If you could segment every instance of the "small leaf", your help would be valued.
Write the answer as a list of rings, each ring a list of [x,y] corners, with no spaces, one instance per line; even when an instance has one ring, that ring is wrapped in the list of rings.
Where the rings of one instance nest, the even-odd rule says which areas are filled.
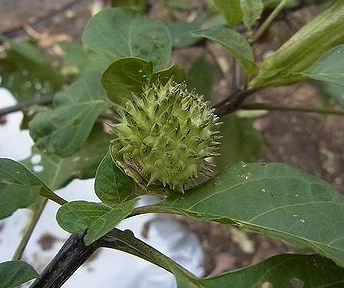
[[[171,37],[168,29],[164,24],[157,20],[149,19],[142,15],[138,12],[133,10],[122,8],[110,8],[103,10],[91,18],[86,27],[83,36],[83,42],[88,46],[99,54],[109,56],[113,58],[129,57],[129,56],[142,58],[153,63],[155,71],[164,68],[169,60],[171,52]]]
[[[44,190],[48,190],[48,189],[37,176],[33,174],[22,165],[19,163],[10,159],[0,158],[0,219],[6,218],[18,209],[27,207],[34,203],[34,202]]]
[[[190,22],[177,21],[173,21],[175,22],[167,22],[166,24],[170,31],[172,39],[172,46],[175,48],[181,48],[189,46],[193,44],[198,41],[198,40],[191,36],[190,32],[195,30],[199,28],[198,24],[194,22],[188,23]]]
[[[101,86],[100,80],[100,76],[98,72],[93,72],[81,78],[66,90],[56,95],[54,101],[55,109],[47,112],[38,113],[29,124],[30,134],[35,141],[38,148],[45,153],[53,153],[65,157],[70,156],[78,150],[87,139],[97,119],[102,112],[111,107],[111,103],[106,99],[104,91]]]
[[[129,201],[121,203],[115,206],[111,207],[102,204],[83,201],[70,202],[62,206],[58,211],[56,217],[59,224],[62,228],[71,233],[87,229],[87,233],[85,237],[85,243],[88,245],[99,239],[114,228],[127,216],[133,211],[136,201],[138,200],[134,199]]]
[[[252,164],[243,163],[225,169],[222,173],[204,185],[190,191],[181,197],[171,196],[164,201],[160,205],[168,211],[173,211],[194,217],[200,220],[212,220],[223,223],[233,223],[244,229],[260,233],[284,240],[293,245],[310,248],[318,253],[331,259],[339,265],[344,266],[344,235],[343,230],[337,228],[344,226],[344,197],[325,182],[305,172],[283,164],[274,163],[266,164],[262,163]]]
[[[200,95],[204,95],[205,99],[210,100],[211,96],[211,93],[214,81],[214,68],[204,56],[201,56],[196,59],[192,65],[188,73],[188,78],[187,85],[190,90],[195,89]]]
[[[332,49],[315,62],[313,65],[301,73],[304,76],[316,80],[324,81],[339,85],[344,86],[344,45],[340,45]]]
[[[34,147],[31,156],[21,162],[27,167],[27,168],[34,172],[50,187],[55,190],[65,186],[72,180],[76,178],[81,179],[94,178],[96,170],[100,162],[107,152],[111,137],[105,134],[101,125],[95,125],[87,141],[82,145],[80,150],[69,157],[63,158],[53,154],[46,154]]]
[[[227,27],[221,26],[217,26],[198,31],[191,32],[194,37],[202,37],[214,41],[218,43],[230,51],[233,55],[241,64],[246,73],[250,73],[255,69],[254,58],[252,50],[246,38],[237,32]]]
[[[134,192],[135,185],[134,184],[130,177],[129,177],[118,167],[116,165],[109,154],[107,154],[102,161],[99,166],[96,173],[95,182],[95,191],[100,200],[105,203],[112,206],[126,201],[138,197]]]
[[[220,118],[223,123],[220,127],[220,135],[224,136],[221,141],[220,148],[219,152],[220,156],[215,158],[218,166],[221,169],[232,164],[237,163],[240,161],[245,161],[249,162],[258,160],[258,157],[262,154],[263,141],[261,135],[252,126],[252,122],[248,119],[240,118],[235,115],[228,115]]]
[[[153,71],[152,64],[142,59],[130,57],[131,58],[123,58],[116,61],[110,65],[102,75],[101,83],[106,91],[108,98],[114,103],[119,104],[123,104],[128,98],[132,97],[132,93],[139,95],[142,91],[143,86],[150,78]]]
[[[131,58],[123,58],[116,61],[109,66],[103,74],[102,79],[102,84],[106,92],[109,99],[116,104],[122,105],[135,94],[138,96],[142,93],[143,88],[149,81],[153,82],[160,81],[163,83],[167,82],[171,78],[173,78],[175,82],[179,83],[185,81],[186,77],[184,69],[176,65],[174,65],[165,70],[163,70],[153,73],[153,68],[151,63],[139,58],[129,57]]]
[[[38,274],[32,266],[25,262],[21,261],[10,261],[6,262],[0,263],[0,288],[14,288],[29,281],[38,277]]]
[[[245,25],[248,29],[252,29],[251,28],[260,17],[264,7],[262,1],[263,0],[240,0],[240,6],[243,13],[243,21]]]
[[[225,0],[214,0],[214,3],[220,12],[223,13],[229,26],[234,26],[239,23],[242,19],[243,15],[243,13],[240,6],[239,0],[229,0],[231,1]]]
[[[344,107],[344,86],[334,84],[327,82],[319,82],[318,85],[322,93],[329,97],[330,97],[334,99],[343,107]]]

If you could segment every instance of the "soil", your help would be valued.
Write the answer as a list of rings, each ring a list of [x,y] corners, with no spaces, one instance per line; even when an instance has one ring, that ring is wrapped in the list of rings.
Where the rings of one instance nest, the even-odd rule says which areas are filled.
[[[259,161],[275,161],[287,163],[303,169],[322,178],[337,187],[340,191],[344,191],[344,117],[334,116],[326,116],[308,113],[286,112],[271,112],[264,116],[253,120],[254,127],[261,132],[265,143],[264,155]],[[251,233],[245,233],[230,225],[223,225],[210,222],[198,222],[182,217],[176,217],[199,235],[206,254],[205,267],[208,275],[214,275],[246,265],[259,262],[273,255],[296,250],[289,247],[280,241]],[[75,39],[80,39],[81,30],[90,14],[87,4],[73,6],[72,13],[66,11],[33,28],[40,36],[49,38],[63,35]],[[260,92],[248,101],[261,100],[282,103],[287,103],[318,106],[328,104],[320,94],[317,88],[310,83],[303,83],[291,86],[268,89]],[[315,7],[308,7],[299,11],[289,14],[286,18],[279,20],[274,30],[277,35],[267,35],[259,42],[254,45],[259,60],[270,51],[275,49],[295,31],[311,18]],[[174,60],[188,67],[197,56],[204,53],[204,49],[210,50],[213,54],[223,58],[227,63],[231,63],[231,58],[225,50],[211,43],[205,47],[194,47],[182,49],[174,52]],[[217,101],[226,96],[231,86],[231,78],[218,71],[216,78],[216,84],[213,90]],[[153,3],[152,14],[163,19],[170,16],[163,5],[158,1]],[[191,13],[181,12],[174,16],[180,19],[188,19]],[[23,2],[0,0],[0,5],[4,2],[21,7]],[[11,14],[7,16],[0,14],[2,20],[8,17],[10,25],[16,17]],[[21,19],[32,19],[43,15],[34,14],[26,17],[21,15]],[[56,239],[49,239],[48,244],[53,243]],[[6,26],[6,30],[15,28]]]

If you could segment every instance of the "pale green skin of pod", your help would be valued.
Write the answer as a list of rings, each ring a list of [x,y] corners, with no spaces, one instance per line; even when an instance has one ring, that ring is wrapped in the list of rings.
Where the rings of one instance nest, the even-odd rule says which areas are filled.
[[[207,174],[210,170],[207,158],[215,156],[219,143],[218,118],[209,107],[209,103],[204,102],[202,97],[187,91],[185,84],[177,84],[170,80],[167,84],[155,84],[145,87],[141,97],[135,96],[128,101],[120,112],[121,122],[112,126],[117,138],[113,140],[110,150],[111,155],[118,165],[141,186],[146,187],[158,185],[167,186],[171,189],[183,192],[185,186],[201,174]]]

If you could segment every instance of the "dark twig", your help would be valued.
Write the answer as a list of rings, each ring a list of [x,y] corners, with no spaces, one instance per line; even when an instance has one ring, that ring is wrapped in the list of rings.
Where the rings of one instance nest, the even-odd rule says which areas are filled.
[[[100,239],[96,241],[89,246],[86,246],[84,242],[84,232],[80,232],[72,234],[55,257],[29,288],[59,288],[69,279],[78,268],[82,266],[87,260],[98,248],[105,247],[119,250],[130,253],[154,263],[170,272],[175,272],[190,280],[192,282],[195,278],[192,274],[166,256],[147,244],[136,238],[134,236],[131,231],[122,231],[115,228]]]
[[[79,232],[71,235],[69,239],[68,239],[55,257],[48,265],[41,274],[34,282],[29,288],[58,288],[62,286],[73,274],[81,265],[85,263],[90,256],[100,247],[99,240],[90,245],[86,246],[83,239],[85,232]]]
[[[47,105],[52,103],[53,101],[53,96],[45,96],[43,97],[30,99],[25,101],[19,102],[19,103],[12,106],[0,109],[0,117],[5,115],[11,113],[24,110],[25,109],[35,105]]]

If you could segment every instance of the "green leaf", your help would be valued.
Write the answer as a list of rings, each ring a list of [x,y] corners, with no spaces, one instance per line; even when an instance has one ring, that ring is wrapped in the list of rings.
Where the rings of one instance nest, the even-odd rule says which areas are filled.
[[[300,73],[304,76],[311,79],[329,82],[335,84],[339,85],[344,86],[344,45],[340,45],[332,49],[315,62],[311,67]]]
[[[0,60],[0,85],[3,87],[8,89],[18,101],[25,100],[34,96],[40,96],[49,95],[62,88],[62,81],[61,76],[57,73],[55,68],[51,65],[51,60],[40,48],[29,42],[19,42],[9,41],[10,46],[6,53],[6,57]]]
[[[25,262],[21,261],[9,261],[7,262],[0,263],[0,288],[14,288],[31,280],[39,276],[33,267]]]
[[[37,176],[28,171],[24,166],[17,162],[6,158],[0,158],[0,219],[6,218],[18,209],[27,207],[34,203],[34,202],[44,190],[48,190],[48,189]]]
[[[190,89],[195,89],[197,93],[205,96],[205,99],[209,100],[211,97],[212,88],[214,83],[214,68],[210,62],[203,56],[196,59],[189,70],[188,74],[188,78],[187,85]]]
[[[99,239],[114,228],[126,217],[132,212],[137,201],[136,199],[132,199],[132,200],[124,202],[112,207],[107,206],[100,203],[96,203],[81,201],[70,202],[62,206],[58,211],[56,217],[59,224],[62,228],[71,233],[87,229],[87,233],[85,237],[85,243],[88,245]]]
[[[123,105],[127,100],[131,98],[133,94],[140,95],[143,89],[144,85],[148,83],[148,81],[155,82],[159,80],[163,83],[167,82],[172,76],[175,82],[184,82],[186,77],[184,69],[174,65],[169,68],[168,69],[153,73],[153,68],[151,63],[139,58],[129,57],[131,58],[123,58],[116,61],[109,66],[103,74],[101,81],[109,99],[116,104]]]
[[[259,66],[258,75],[249,82],[248,89],[255,89],[270,86],[277,86],[294,83],[305,78],[301,73],[311,66],[320,56],[337,46],[343,44],[344,40],[344,2],[341,0],[337,0],[325,10],[302,28],[280,48],[271,56],[262,62]]]
[[[344,266],[344,231],[338,228],[344,226],[344,198],[333,188],[323,181],[307,173],[286,165],[275,163],[267,164],[263,163],[251,164],[242,163],[226,169],[219,175],[204,185],[190,191],[181,197],[171,196],[161,203],[160,207],[169,211],[189,215],[201,220],[212,220],[223,223],[233,223],[244,229],[260,233],[284,240],[293,245],[310,248],[320,254],[332,259],[339,265]]]
[[[230,51],[237,60],[239,61],[246,73],[250,73],[255,69],[254,58],[252,50],[246,38],[237,32],[227,27],[221,26],[212,27],[202,30],[193,32],[192,35],[196,37],[203,37],[218,43]]]
[[[242,161],[249,162],[258,160],[258,157],[262,154],[263,140],[259,132],[252,127],[252,122],[248,119],[240,118],[235,115],[228,115],[220,118],[223,123],[220,127],[220,134],[224,137],[221,141],[220,148],[219,152],[220,156],[215,158],[218,167],[221,169],[232,164]]]
[[[86,27],[83,36],[83,42],[92,49],[102,55],[106,55],[113,58],[128,57],[130,56],[143,58],[153,63],[155,71],[165,67],[169,60],[171,52],[171,37],[168,29],[164,24],[157,20],[148,19],[136,11],[123,8],[111,8],[103,10],[91,18]]]
[[[132,93],[139,95],[142,91],[143,86],[150,78],[153,71],[152,64],[142,59],[130,57],[131,58],[123,58],[116,61],[109,66],[103,74],[102,77],[101,82],[106,92],[109,99],[114,103],[123,105],[128,98],[132,97]]]
[[[229,0],[231,1],[225,0],[214,0],[214,2],[219,11],[219,12],[223,13],[229,26],[233,26],[237,24],[241,21],[243,17],[243,13],[240,6],[239,0]]]
[[[58,189],[65,186],[72,180],[76,178],[82,179],[93,178],[95,175],[96,170],[100,162],[107,152],[111,137],[105,134],[100,124],[95,126],[87,141],[82,145],[81,149],[70,157],[62,158],[57,155],[51,154],[45,154],[34,147],[31,156],[21,162],[27,167],[27,168],[34,172],[46,183],[54,190]]]
[[[252,29],[251,28],[260,17],[264,7],[262,1],[263,0],[240,0],[240,6],[243,13],[243,21],[245,25],[248,29]]]
[[[77,151],[87,139],[93,127],[95,122],[101,113],[111,107],[111,103],[106,98],[104,91],[101,86],[99,73],[95,72],[86,75],[76,82],[66,90],[56,95],[54,102],[55,109],[47,112],[38,113],[29,124],[30,134],[36,143],[37,147],[42,151],[46,153],[54,153],[64,157],[70,156]]]
[[[192,22],[175,21],[173,22],[171,21],[166,23],[166,24],[170,31],[172,39],[172,46],[175,48],[181,48],[189,46],[193,44],[198,41],[198,40],[191,36],[190,32],[198,29],[199,27],[198,23]]]
[[[331,261],[316,255],[307,256],[303,255],[279,255],[270,258],[261,263],[239,269],[235,271],[206,279],[200,281],[201,286],[181,286],[180,288],[194,287],[221,288],[235,287],[246,288],[276,287],[281,288],[299,288],[303,287],[316,288],[321,288],[325,287],[338,288],[342,286],[344,282],[344,270],[336,265]]]
[[[102,161],[99,166],[96,173],[95,180],[95,191],[100,200],[105,203],[111,206],[136,198],[137,196],[134,190],[135,186],[131,178],[126,175],[114,162],[109,154],[107,154]]]

